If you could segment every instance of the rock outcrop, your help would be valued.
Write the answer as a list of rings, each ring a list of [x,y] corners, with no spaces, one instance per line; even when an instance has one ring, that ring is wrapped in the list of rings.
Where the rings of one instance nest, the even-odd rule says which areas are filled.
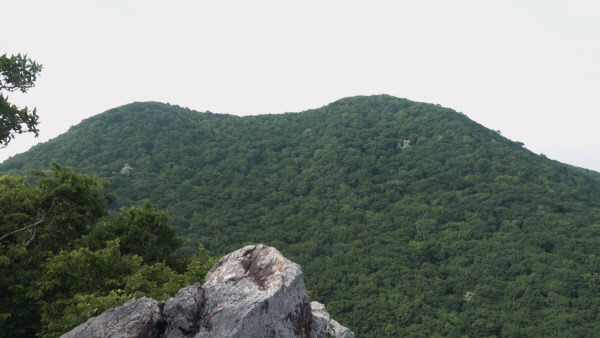
[[[66,338],[73,337],[160,337],[173,338],[194,337],[198,338],[213,337],[354,337],[352,332],[331,318],[323,304],[309,301],[304,284],[300,267],[287,259],[276,249],[261,245],[255,245],[242,248],[227,255],[219,260],[207,275],[204,284],[192,284],[181,289],[176,296],[161,303],[148,298],[129,301],[120,307],[108,310],[61,336]]]

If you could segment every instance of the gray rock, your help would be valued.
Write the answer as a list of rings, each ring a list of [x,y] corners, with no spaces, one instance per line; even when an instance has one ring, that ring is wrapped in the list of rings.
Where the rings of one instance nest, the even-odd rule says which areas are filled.
[[[321,303],[314,301],[311,304],[313,318],[312,329],[313,337],[324,337],[324,336],[340,338],[353,338],[354,334],[351,330],[343,326],[329,316],[331,315],[326,311],[325,306]]]
[[[200,284],[196,283],[182,288],[174,298],[169,298],[165,303],[163,310],[163,316],[168,325],[164,336],[170,338],[186,337],[193,335],[199,331],[201,319],[200,315],[203,309],[205,301],[205,293]]]
[[[198,338],[213,337],[323,337],[327,336],[349,338],[355,337],[353,333],[331,318],[323,304],[309,301],[303,281],[300,267],[287,259],[276,249],[262,245],[251,245],[235,251],[221,258],[209,272],[203,285],[193,284],[182,288],[176,296],[160,303],[148,298],[131,301],[116,309],[110,309],[60,337],[160,337],[175,338],[194,337]]]
[[[275,248],[257,245],[244,247],[220,259],[207,275],[204,285],[207,301],[205,307],[204,324],[198,337],[310,337],[312,316],[309,301],[302,278],[300,267],[287,259]]]
[[[150,298],[143,297],[143,298],[126,302],[122,307],[108,309],[99,316],[91,318],[87,321],[79,326],[61,336],[61,338],[91,338],[102,337],[125,338],[141,337],[154,338],[161,337],[166,327],[166,323],[160,312],[161,304]]]

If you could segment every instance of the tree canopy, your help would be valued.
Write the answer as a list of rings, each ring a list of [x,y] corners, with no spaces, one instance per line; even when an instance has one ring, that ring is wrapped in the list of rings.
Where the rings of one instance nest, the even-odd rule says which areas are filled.
[[[38,117],[36,113],[36,109],[30,110],[26,107],[20,108],[8,102],[8,96],[5,96],[4,91],[9,92],[20,91],[24,93],[34,85],[38,75],[42,71],[42,66],[25,55],[20,54],[9,57],[5,54],[0,57],[0,148],[6,147],[16,134],[31,132],[38,136],[39,131],[37,127],[38,123]]]

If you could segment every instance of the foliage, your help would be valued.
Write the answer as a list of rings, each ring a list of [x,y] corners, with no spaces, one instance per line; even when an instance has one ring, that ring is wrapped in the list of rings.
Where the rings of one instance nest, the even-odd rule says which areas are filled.
[[[128,300],[145,295],[163,299],[173,294],[184,285],[202,279],[214,261],[201,246],[195,257],[181,257],[174,254],[181,242],[175,235],[175,230],[167,221],[166,213],[158,211],[147,202],[138,207],[132,207],[108,218],[105,206],[114,200],[114,196],[105,192],[109,183],[94,176],[76,173],[70,168],[53,163],[48,172],[34,171],[35,184],[31,184],[23,177],[5,175],[0,178],[0,259],[0,330],[0,336],[31,336],[36,335],[55,337],[111,306],[117,306]]]
[[[58,336],[91,317],[98,315],[107,308],[122,305],[125,301],[146,296],[158,299],[165,299],[173,295],[185,284],[202,280],[209,268],[191,270],[186,274],[179,274],[171,269],[163,262],[145,264],[141,256],[129,254],[122,254],[119,239],[107,241],[105,248],[94,251],[84,247],[62,253],[46,261],[43,266],[44,278],[35,283],[31,296],[43,300],[42,327],[41,334],[45,336]],[[215,262],[211,258],[201,263]],[[200,279],[191,280],[191,274]]]
[[[52,164],[49,172],[37,172],[38,182],[36,186],[29,185],[23,177],[12,177],[7,175],[0,177],[0,202],[3,206],[0,211],[0,273],[3,277],[0,282],[0,317],[2,330],[28,335],[34,329],[28,325],[37,314],[34,300],[27,296],[28,288],[40,275],[39,270],[41,263],[51,255],[73,248],[74,240],[87,233],[89,225],[106,214],[105,205],[114,199],[111,195],[104,192],[108,183],[93,176],[75,173],[72,169]]]
[[[301,264],[311,299],[325,303],[332,316],[361,336],[595,336],[600,329],[600,181],[597,173],[565,165],[538,155],[449,109],[387,96],[345,98],[327,106],[297,114],[240,117],[194,112],[183,108],[155,103],[134,103],[88,119],[65,134],[0,165],[1,171],[15,173],[41,166],[53,159],[112,181],[108,190],[122,197],[113,204],[114,211],[140,204],[146,198],[167,212],[185,240],[183,251],[193,253],[199,242],[219,256],[252,242],[276,246],[289,258]],[[127,163],[129,175],[121,172]],[[102,221],[97,228],[110,227]],[[119,235],[120,246],[127,241]]]
[[[175,255],[175,250],[179,248],[183,241],[176,237],[176,232],[169,222],[167,213],[159,211],[153,208],[148,200],[144,200],[142,206],[129,208],[121,211],[115,217],[101,221],[93,227],[93,231],[84,239],[85,245],[92,248],[102,247],[106,241],[113,239],[119,239],[121,253],[127,255],[139,255],[147,265],[165,261],[174,267],[181,256]]]
[[[26,92],[29,88],[33,87],[38,75],[42,71],[42,66],[29,58],[25,55],[19,55],[8,57],[4,54],[0,58],[0,148],[4,147],[18,134],[26,132],[32,132],[37,136],[39,132],[37,128],[38,122],[38,117],[35,109],[30,111],[27,107],[21,109],[9,103],[2,91],[12,92],[17,91]]]

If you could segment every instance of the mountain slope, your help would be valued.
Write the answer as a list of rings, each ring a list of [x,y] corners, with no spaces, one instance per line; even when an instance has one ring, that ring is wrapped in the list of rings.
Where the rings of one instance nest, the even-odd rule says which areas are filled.
[[[541,336],[556,334],[592,335],[600,330],[600,181],[597,174],[546,159],[449,109],[387,96],[345,98],[321,108],[300,113],[243,117],[202,113],[158,103],[133,103],[88,119],[61,136],[0,164],[1,173],[20,173],[29,168],[46,168],[50,159],[111,180],[111,190],[120,197],[115,208],[137,203],[146,198],[167,211],[192,249],[199,242],[218,256],[250,242],[273,245],[304,268],[311,297],[327,304],[330,311],[360,336],[410,335]]]

